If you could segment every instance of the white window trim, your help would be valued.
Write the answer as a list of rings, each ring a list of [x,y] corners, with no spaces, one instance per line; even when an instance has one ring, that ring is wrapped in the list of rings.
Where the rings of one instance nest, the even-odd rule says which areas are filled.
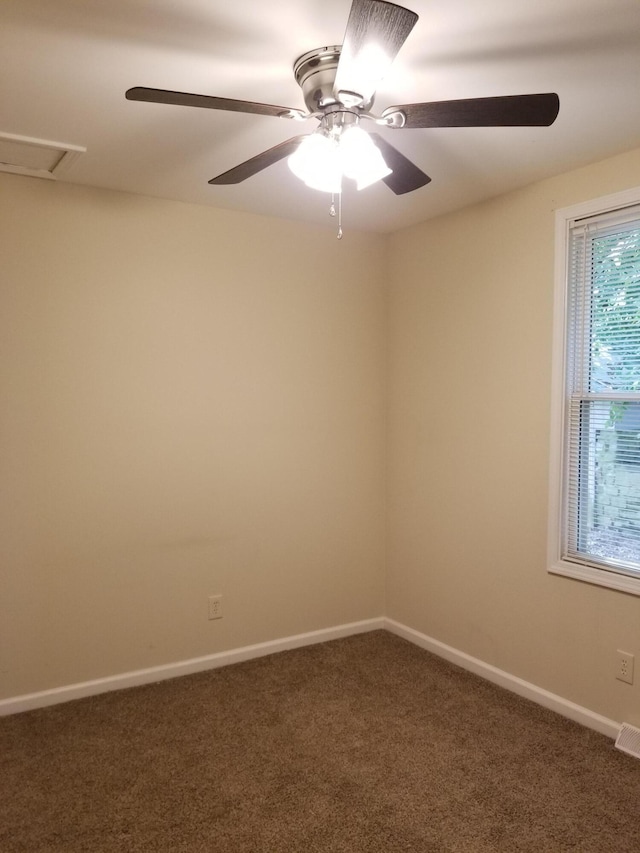
[[[565,398],[566,388],[565,359],[567,308],[568,244],[570,223],[574,220],[617,210],[640,204],[640,186],[631,189],[557,210],[555,216],[554,320],[553,337],[550,462],[550,482],[548,533],[548,572],[640,596],[640,578],[572,562],[562,558],[562,541],[566,510],[566,497],[564,493],[565,437]]]

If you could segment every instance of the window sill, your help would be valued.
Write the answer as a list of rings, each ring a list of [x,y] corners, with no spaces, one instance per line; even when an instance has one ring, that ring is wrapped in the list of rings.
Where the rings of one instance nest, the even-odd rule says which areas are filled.
[[[640,577],[634,577],[611,570],[601,569],[564,560],[558,560],[550,565],[548,571],[553,574],[557,574],[579,580],[588,583],[613,589],[635,595],[640,596]]]

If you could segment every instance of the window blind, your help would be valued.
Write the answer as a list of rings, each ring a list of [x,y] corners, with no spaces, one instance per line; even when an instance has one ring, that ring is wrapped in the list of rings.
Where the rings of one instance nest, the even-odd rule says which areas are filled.
[[[640,206],[570,222],[568,266],[567,340],[565,421],[566,425],[566,512],[563,541],[563,558],[602,569],[640,575]]]

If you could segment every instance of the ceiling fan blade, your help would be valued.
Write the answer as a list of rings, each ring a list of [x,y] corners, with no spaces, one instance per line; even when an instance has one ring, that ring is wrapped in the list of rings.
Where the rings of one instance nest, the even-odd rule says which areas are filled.
[[[125,95],[127,99],[131,100],[173,105],[177,105],[256,114],[278,117],[292,117],[293,114],[302,116],[302,112],[285,107],[233,99],[144,87],[134,87],[126,91]]]
[[[304,135],[291,138],[271,148],[240,164],[208,181],[211,185],[227,185],[240,183],[291,154],[295,151]]]
[[[550,126],[555,120],[559,111],[559,99],[556,93],[479,98],[413,104],[390,107],[382,113],[383,118],[399,112],[405,114],[405,122],[392,125],[396,127],[417,128],[459,127],[522,126]]]
[[[388,167],[392,169],[392,173],[381,180],[397,195],[408,193],[420,188],[430,182],[431,178],[427,175],[393,146],[383,137],[376,133],[369,133],[371,137],[381,152]]]
[[[353,0],[334,83],[334,96],[340,101],[339,92],[358,94],[365,104],[370,103],[380,82],[384,77],[397,54],[418,19],[418,15],[400,6],[380,0]]]

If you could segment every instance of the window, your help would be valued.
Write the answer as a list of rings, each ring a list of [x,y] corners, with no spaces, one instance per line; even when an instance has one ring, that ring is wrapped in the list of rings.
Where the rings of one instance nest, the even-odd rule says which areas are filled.
[[[640,188],[556,212],[556,282],[550,520],[549,525],[549,570],[640,595]]]

